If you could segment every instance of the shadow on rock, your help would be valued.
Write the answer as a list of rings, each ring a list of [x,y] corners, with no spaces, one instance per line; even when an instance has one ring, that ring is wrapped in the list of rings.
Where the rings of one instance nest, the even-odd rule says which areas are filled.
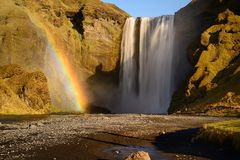
[[[87,107],[87,111],[86,109],[85,113],[92,114],[111,114],[111,111],[106,108],[98,106],[92,105],[90,105],[88,109]]]
[[[118,91],[119,79],[119,70],[120,66],[118,61],[118,63],[115,69],[111,71],[104,71],[103,69],[103,65],[101,64],[96,67],[96,69],[95,74],[90,77],[87,79],[88,89],[92,98],[91,99],[91,104],[89,108],[91,108],[90,114],[91,113],[109,113],[111,108],[112,104],[116,105]]]

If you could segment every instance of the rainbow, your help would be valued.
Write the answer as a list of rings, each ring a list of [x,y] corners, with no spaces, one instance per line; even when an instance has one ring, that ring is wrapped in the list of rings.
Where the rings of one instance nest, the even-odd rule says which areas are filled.
[[[74,96],[73,100],[77,102],[75,102],[73,103],[77,106],[74,106],[78,112],[82,112],[82,113],[86,111],[87,103],[87,99],[85,95],[84,94],[84,90],[77,75],[77,74],[74,69],[68,58],[65,50],[61,48],[62,47],[58,45],[50,29],[45,26],[37,17],[38,16],[31,16],[34,14],[30,13],[32,14],[28,14],[32,22],[36,25],[41,29],[43,30],[47,39],[49,46],[52,54],[53,52],[54,58],[57,62],[57,67],[60,67],[61,72],[63,73],[67,81],[68,87],[68,88],[73,96]]]

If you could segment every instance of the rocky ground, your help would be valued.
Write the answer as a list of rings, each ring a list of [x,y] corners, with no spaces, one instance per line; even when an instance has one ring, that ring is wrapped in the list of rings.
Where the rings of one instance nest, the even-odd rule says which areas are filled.
[[[68,159],[97,160],[95,159],[115,160],[122,159],[131,153],[139,150],[148,152],[153,160],[168,159],[238,159],[240,155],[229,146],[220,147],[216,145],[198,141],[194,139],[203,123],[221,121],[229,118],[203,117],[179,116],[143,115],[102,115],[104,114],[94,115],[82,114],[80,115],[62,115],[40,116],[31,117],[27,116],[18,117],[14,116],[0,116],[0,159]]]

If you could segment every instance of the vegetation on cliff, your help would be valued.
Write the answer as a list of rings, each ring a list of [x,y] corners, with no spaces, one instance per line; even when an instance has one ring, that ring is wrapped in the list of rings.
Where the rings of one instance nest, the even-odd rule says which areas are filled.
[[[47,80],[43,73],[38,71],[34,72],[27,72],[17,65],[8,65],[0,67],[0,114],[44,114],[49,113],[50,109],[51,102],[48,87]]]
[[[123,11],[111,4],[104,3],[99,0],[75,0],[65,1],[49,0],[43,1],[33,0],[12,0],[8,1],[4,0],[1,5],[0,12],[1,17],[0,21],[1,35],[1,64],[4,65],[10,63],[17,63],[27,68],[33,68],[41,69],[44,64],[44,56],[46,55],[47,41],[48,37],[44,36],[45,28],[51,32],[51,37],[65,52],[69,57],[73,64],[77,66],[81,71],[89,76],[95,73],[95,69],[99,64],[103,64],[103,71],[110,71],[115,69],[119,57],[121,36],[122,28],[128,15]]]
[[[189,48],[189,60],[195,66],[192,72],[184,83],[181,89],[177,91],[173,97],[173,101],[169,112],[190,113],[195,113],[211,115],[225,115],[229,116],[234,115],[239,115],[240,111],[240,94],[239,90],[240,88],[239,84],[240,80],[240,60],[239,56],[240,52],[240,17],[235,9],[234,12],[228,9],[222,12],[218,13],[217,8],[213,8],[217,15],[215,21],[212,22],[210,26],[203,31],[199,39],[192,43]],[[224,0],[220,10],[227,7]]]
[[[204,125],[200,135],[199,134],[199,138],[204,139],[209,141],[218,143],[223,145],[224,144],[228,142],[229,144],[229,142],[238,150],[240,150],[240,120],[233,120],[229,121],[225,121],[223,122],[212,123],[206,124]]]
[[[49,80],[49,85],[52,101],[55,105],[63,108],[69,105],[70,100],[66,98],[63,82],[64,78],[60,71],[62,66],[55,66],[59,53],[53,56],[50,52],[56,52],[61,51],[68,60],[74,69],[80,80],[84,81],[91,76],[95,74],[97,66],[102,65],[102,71],[111,71],[115,69],[120,55],[120,47],[122,28],[128,15],[123,11],[111,4],[104,3],[99,0],[40,0],[2,0],[0,7],[0,65],[17,64],[30,71],[43,71]]]

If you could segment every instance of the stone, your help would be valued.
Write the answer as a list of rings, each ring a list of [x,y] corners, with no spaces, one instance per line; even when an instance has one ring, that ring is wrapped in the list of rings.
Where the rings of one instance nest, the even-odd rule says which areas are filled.
[[[38,121],[37,126],[44,126],[44,124],[40,122],[39,123]]]
[[[29,127],[29,129],[36,129],[38,127],[36,125],[30,124]]]
[[[126,158],[125,160],[151,160],[151,159],[148,153],[143,151],[139,151],[135,153],[133,153]]]

